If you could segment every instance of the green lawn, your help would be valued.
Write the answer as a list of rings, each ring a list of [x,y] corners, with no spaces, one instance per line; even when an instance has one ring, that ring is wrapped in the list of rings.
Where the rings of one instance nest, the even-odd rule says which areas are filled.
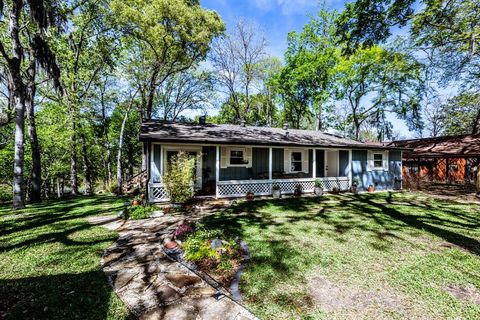
[[[234,235],[239,235],[250,246],[252,259],[243,276],[241,288],[248,307],[263,319],[301,318],[305,319],[360,318],[409,319],[413,318],[446,319],[480,319],[480,205],[442,201],[421,194],[385,193],[329,196],[318,198],[307,198],[244,202],[203,220],[207,227],[223,229]]]
[[[129,317],[128,310],[112,291],[100,267],[100,260],[103,250],[116,239],[117,234],[100,227],[94,227],[84,219],[89,216],[118,211],[124,199],[104,196],[82,197],[30,206],[21,211],[12,211],[9,206],[0,206],[0,319],[125,319]]]

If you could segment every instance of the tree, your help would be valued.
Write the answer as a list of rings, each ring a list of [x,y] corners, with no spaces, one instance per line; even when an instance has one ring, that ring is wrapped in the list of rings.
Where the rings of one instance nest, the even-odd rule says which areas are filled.
[[[385,42],[391,35],[391,30],[393,26],[400,27],[405,26],[412,16],[415,11],[411,8],[415,0],[355,0],[357,1],[347,3],[343,12],[341,13],[336,22],[337,26],[337,34],[339,37],[339,43],[345,45],[343,48],[344,53],[350,54],[357,49],[367,47]]]
[[[315,130],[326,130],[330,121],[331,109],[328,103],[334,82],[332,71],[338,62],[340,55],[340,50],[337,43],[335,20],[337,16],[336,12],[329,12],[323,7],[303,28],[301,33],[291,32],[288,36],[288,48],[285,54],[286,65],[280,73],[278,82],[281,94],[285,103],[285,113],[287,120],[291,121],[294,127],[299,127],[300,118],[304,116],[315,115]]]
[[[159,116],[165,120],[170,120],[175,121],[183,113],[187,111],[205,111],[212,103],[212,99],[215,95],[213,88],[213,83],[211,74],[205,71],[192,69],[174,75],[165,81],[158,89],[158,102],[159,106],[158,110]]]
[[[461,93],[449,100],[441,106],[441,116],[443,131],[446,135],[473,134],[480,134],[480,93],[467,91]]]
[[[8,87],[11,92],[11,100],[14,108],[15,137],[13,183],[13,205],[15,209],[23,208],[25,201],[24,168],[24,132],[26,101],[29,97],[27,90],[27,76],[25,72],[25,54],[30,53],[54,81],[56,87],[60,87],[59,80],[59,71],[55,57],[48,42],[47,30],[52,26],[61,26],[62,20],[58,3],[54,1],[13,0],[8,2],[0,1],[0,19],[8,15],[8,29],[2,24],[0,40],[0,54],[7,71]],[[34,30],[30,37],[25,34],[26,30]]]
[[[114,14],[115,24],[120,28],[129,47],[129,57],[136,67],[138,79],[136,85],[139,86],[144,110],[143,118],[151,119],[153,112],[153,108],[158,87],[163,84],[166,79],[175,74],[187,70],[205,58],[212,40],[224,31],[224,25],[217,13],[212,11],[201,8],[198,1],[184,0],[111,0],[111,7]]]
[[[213,71],[220,88],[229,98],[229,104],[235,114],[235,119],[234,123],[239,123],[247,120],[247,116],[252,108],[252,98],[255,93],[256,86],[261,78],[261,71],[262,63],[266,57],[266,40],[263,34],[259,33],[257,27],[242,20],[236,23],[232,33],[225,35],[216,41],[213,45],[210,60],[212,64]]]
[[[436,137],[441,135],[444,131],[443,121],[444,121],[443,107],[443,103],[441,98],[437,97],[426,103],[424,110],[425,124],[425,128],[427,129],[429,136]]]
[[[337,87],[338,98],[348,101],[349,111],[348,119],[353,125],[353,137],[359,140],[361,127],[366,121],[373,121],[379,130],[388,136],[388,125],[385,119],[385,114],[390,111],[405,120],[411,129],[417,129],[421,128],[420,117],[420,102],[423,90],[422,86],[421,67],[412,57],[405,54],[391,51],[378,46],[374,46],[364,49],[359,49],[353,54],[343,58],[334,70]]]

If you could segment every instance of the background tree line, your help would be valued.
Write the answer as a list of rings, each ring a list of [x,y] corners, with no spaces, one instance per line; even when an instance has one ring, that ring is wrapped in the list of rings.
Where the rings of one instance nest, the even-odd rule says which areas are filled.
[[[188,121],[206,113],[210,122],[257,125],[275,127],[287,123],[294,128],[305,128],[332,132],[359,140],[382,140],[398,137],[389,120],[395,117],[404,120],[410,129],[421,135],[476,133],[480,132],[478,23],[479,1],[459,1],[426,0],[415,10],[413,1],[381,0],[358,0],[347,4],[342,12],[330,10],[320,3],[318,11],[300,32],[289,32],[283,59],[267,55],[267,39],[259,27],[241,19],[228,32],[218,13],[202,8],[198,0],[99,0],[58,1],[9,0],[0,3],[0,195],[5,200],[13,198],[14,208],[22,208],[27,200],[35,202],[43,198],[107,190],[122,191],[123,182],[141,172],[146,164],[138,137],[141,121],[153,118],[175,121]],[[408,29],[403,37],[392,37],[392,29],[398,27]],[[442,96],[443,88],[454,86],[456,94],[449,97]]]

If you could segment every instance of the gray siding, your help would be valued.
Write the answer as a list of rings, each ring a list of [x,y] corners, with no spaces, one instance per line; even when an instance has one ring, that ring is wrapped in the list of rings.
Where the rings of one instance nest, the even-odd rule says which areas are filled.
[[[368,155],[366,150],[352,150],[352,179],[358,181],[358,187],[363,190],[367,189],[369,185],[375,186],[376,190],[387,190],[399,186],[395,186],[395,178],[401,179],[401,155],[400,151],[389,151],[389,171],[367,171],[367,159]]]
[[[316,150],[316,177],[324,177],[325,175],[325,171],[324,173],[325,167],[325,151],[323,150]]]
[[[216,146],[203,146],[202,151],[202,182],[203,186],[209,183],[215,182],[216,176]]]
[[[273,162],[272,167],[272,171],[275,172],[281,173],[284,172],[284,149],[280,148],[272,148],[272,158]]]
[[[349,151],[344,150],[340,150],[339,153],[339,176],[342,177],[347,177],[348,175],[349,154]]]
[[[268,163],[269,153],[269,148],[257,148],[253,147],[252,150],[252,168],[240,167],[229,167],[220,169],[220,181],[229,180],[239,180],[260,179],[262,175],[264,178],[268,179],[268,171],[269,167]],[[282,152],[283,155],[283,149]]]

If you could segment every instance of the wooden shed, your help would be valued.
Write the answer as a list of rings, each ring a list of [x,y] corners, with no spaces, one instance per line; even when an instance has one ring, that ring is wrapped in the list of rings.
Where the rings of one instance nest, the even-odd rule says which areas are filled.
[[[480,135],[461,135],[457,136],[446,136],[420,139],[402,140],[392,142],[388,145],[407,149],[403,153],[402,159],[403,165],[403,178],[406,185],[414,182],[424,181],[441,182],[449,184],[477,184],[477,191],[479,191],[478,180],[480,160]]]

